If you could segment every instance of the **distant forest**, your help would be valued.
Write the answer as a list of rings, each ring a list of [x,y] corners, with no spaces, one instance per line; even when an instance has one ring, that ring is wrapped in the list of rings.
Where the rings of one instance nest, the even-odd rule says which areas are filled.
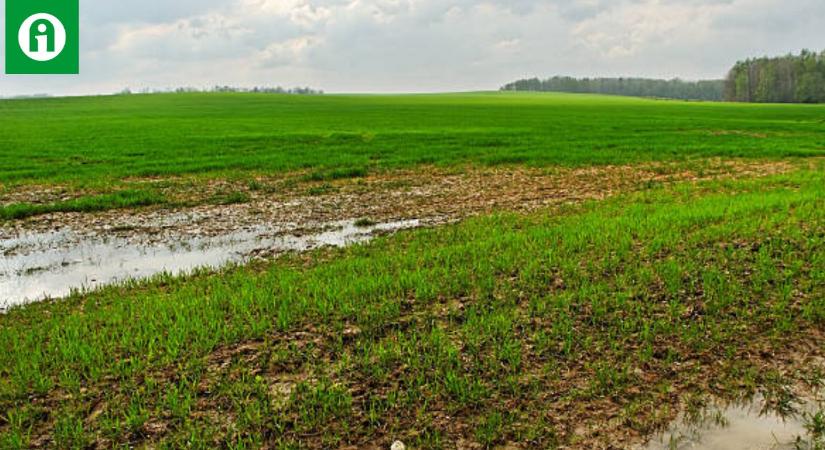
[[[730,72],[725,85],[725,99],[729,101],[767,103],[825,103],[825,51],[819,54],[805,50],[799,55],[788,55],[783,57],[750,59],[745,61],[738,62]]]
[[[582,93],[605,94],[627,96],[668,98],[672,99],[718,101],[724,100],[725,80],[695,81],[684,81],[679,79],[665,80],[638,78],[585,78],[581,79],[558,76],[544,80],[536,78],[521,80],[506,85],[500,89],[506,91],[526,91]]]
[[[694,100],[770,103],[825,103],[825,51],[819,54],[804,49],[800,54],[772,58],[764,57],[737,62],[725,80],[685,81],[679,79],[667,80],[636,78],[591,78],[555,77],[543,80],[536,78],[520,80],[506,85],[500,89],[506,91],[537,91],[604,94]]]
[[[310,95],[320,95],[324,94],[324,90],[318,90],[307,87],[284,88],[279,86],[275,87],[261,86],[252,87],[252,88],[223,85],[218,85],[204,89],[195,87],[183,87],[163,89],[156,89],[146,88],[140,90],[136,93],[145,94],[178,93],[246,93],[277,94]],[[126,88],[117,93],[117,95],[127,95],[135,93],[130,88]]]

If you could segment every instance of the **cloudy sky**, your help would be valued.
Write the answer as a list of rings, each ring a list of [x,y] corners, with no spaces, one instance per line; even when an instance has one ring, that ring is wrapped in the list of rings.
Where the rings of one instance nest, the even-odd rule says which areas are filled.
[[[682,77],[688,79],[721,78],[736,59],[751,56],[782,54],[804,48],[825,49],[825,0],[270,0],[81,0],[81,76],[0,76],[0,95],[43,93],[64,94],[109,93],[125,88],[226,85],[306,85],[332,92],[409,92],[495,89],[513,79],[537,75]]]

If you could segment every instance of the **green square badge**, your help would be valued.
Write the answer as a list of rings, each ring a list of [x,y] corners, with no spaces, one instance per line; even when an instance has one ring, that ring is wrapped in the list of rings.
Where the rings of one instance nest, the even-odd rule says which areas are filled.
[[[6,0],[5,29],[5,50],[6,58],[5,65],[7,74],[79,74],[79,0]]]

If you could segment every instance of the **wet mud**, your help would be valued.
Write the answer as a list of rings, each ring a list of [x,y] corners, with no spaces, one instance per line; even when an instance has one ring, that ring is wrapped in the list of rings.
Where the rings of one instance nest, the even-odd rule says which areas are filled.
[[[179,274],[198,268],[217,268],[230,264],[328,245],[340,246],[368,240],[371,236],[406,228],[437,225],[495,211],[526,212],[589,201],[675,182],[687,182],[743,176],[764,176],[793,170],[793,165],[786,162],[735,162],[718,160],[703,163],[699,168],[661,164],[545,169],[514,167],[408,170],[351,179],[294,184],[281,178],[256,180],[257,189],[249,188],[250,182],[222,180],[201,185],[170,180],[141,180],[171,186],[167,196],[176,195],[197,206],[171,208],[162,206],[91,213],[53,213],[0,224],[0,309],[30,301],[67,296],[73,289],[89,289],[124,280],[145,278],[163,272]],[[24,187],[0,195],[0,203],[46,200],[58,188]],[[200,203],[203,199],[213,197],[216,192],[242,192],[250,201],[234,204]]]

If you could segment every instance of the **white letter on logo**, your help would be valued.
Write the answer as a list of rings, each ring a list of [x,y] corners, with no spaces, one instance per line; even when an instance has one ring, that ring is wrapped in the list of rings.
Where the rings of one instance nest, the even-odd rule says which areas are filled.
[[[22,24],[18,33],[18,42],[21,49],[26,56],[33,60],[42,62],[49,61],[57,57],[61,53],[65,46],[66,42],[66,31],[63,25],[57,18],[52,15],[44,13],[38,13],[27,18]],[[36,30],[32,29],[33,24],[39,21],[48,21],[51,25],[51,30],[43,23],[39,24]],[[35,48],[32,48],[32,41],[35,40]],[[46,35],[50,30],[53,36]],[[52,51],[49,51],[51,46]]]

